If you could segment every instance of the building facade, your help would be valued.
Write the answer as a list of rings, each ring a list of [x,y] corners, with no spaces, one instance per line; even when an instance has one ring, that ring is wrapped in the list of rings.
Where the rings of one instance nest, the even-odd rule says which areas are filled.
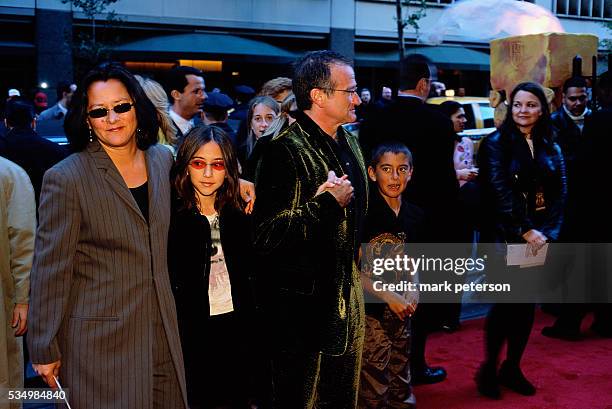
[[[374,95],[382,85],[393,85],[397,54],[396,4],[394,0],[119,0],[110,6],[120,20],[108,29],[103,14],[96,16],[96,34],[112,51],[112,58],[125,62],[133,70],[154,75],[177,63],[195,65],[207,71],[207,87],[226,89],[235,84],[248,84],[256,88],[264,81],[274,76],[290,74],[290,61],[307,50],[331,48],[355,59],[359,84],[374,88]],[[6,93],[7,88],[19,88],[27,92],[44,82],[49,85],[50,104],[55,98],[54,87],[60,81],[72,81],[78,74],[73,68],[74,53],[82,34],[90,34],[92,25],[86,15],[59,0],[0,0],[0,54],[4,62],[0,67],[0,92]],[[447,36],[441,45],[434,47],[417,44],[415,30],[407,26],[405,36],[408,52],[420,52],[430,57],[439,66],[441,79],[450,82],[451,87],[465,86],[472,95],[483,95],[487,92],[488,64],[488,42],[457,36]],[[550,10],[558,16],[567,32],[596,34],[602,39],[611,36],[601,22],[612,20],[612,2],[605,0],[535,0],[536,4]],[[426,16],[418,22],[423,32],[436,22],[444,11],[455,0],[427,0]],[[475,16],[473,24],[489,24],[485,17]],[[404,12],[413,12],[418,7],[414,5]]]

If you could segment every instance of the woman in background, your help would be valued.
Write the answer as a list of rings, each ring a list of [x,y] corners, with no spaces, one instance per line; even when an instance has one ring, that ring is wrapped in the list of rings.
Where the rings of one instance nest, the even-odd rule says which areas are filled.
[[[290,93],[281,104],[280,114],[265,131],[261,137],[257,141],[252,152],[247,161],[246,169],[243,169],[243,175],[248,180],[253,180],[256,171],[256,167],[263,150],[268,142],[283,131],[290,125],[297,120],[291,116],[298,110],[294,93]]]
[[[458,135],[465,130],[467,119],[463,106],[455,101],[445,101],[439,107],[442,113],[452,121],[456,136],[453,160],[457,179],[459,183],[458,207],[452,211],[456,216],[456,222],[455,226],[458,230],[458,239],[460,243],[466,243],[461,252],[467,257],[471,256],[475,232],[480,211],[480,197],[478,184],[474,180],[478,174],[478,170],[474,165],[474,142],[468,137]],[[442,329],[448,332],[454,332],[460,328],[461,303],[463,291],[455,293],[456,301],[448,304],[441,308]],[[465,280],[465,275],[454,277],[454,282],[463,284]]]
[[[504,259],[506,244],[527,242],[528,250],[535,254],[548,242],[558,239],[562,219],[562,212],[567,192],[563,159],[559,146],[553,142],[553,137],[548,102],[542,87],[536,83],[526,82],[518,85],[511,94],[508,114],[500,129],[484,139],[479,150],[480,175],[483,198],[484,221],[481,232],[481,243],[499,243],[503,253],[490,258],[487,268],[489,277],[505,272],[504,279],[517,281],[535,277],[537,271],[530,268],[507,267]],[[503,385],[523,395],[535,395],[536,388],[522,373],[520,364],[534,321],[534,303],[495,303],[488,314],[486,325],[486,357],[477,375],[476,381],[481,394],[498,400],[501,395],[499,386]],[[508,342],[506,358],[498,372],[498,359],[504,342]]]
[[[169,106],[167,94],[161,85],[152,79],[135,75],[135,77],[138,81],[146,94],[157,110],[159,123],[158,138],[158,143],[168,147],[174,155],[177,144],[177,130],[168,113]]]
[[[280,112],[280,105],[272,98],[268,96],[259,96],[252,99],[249,103],[249,108],[247,116],[247,136],[243,143],[238,150],[238,159],[240,164],[244,169],[256,143],[259,139],[278,116]]]

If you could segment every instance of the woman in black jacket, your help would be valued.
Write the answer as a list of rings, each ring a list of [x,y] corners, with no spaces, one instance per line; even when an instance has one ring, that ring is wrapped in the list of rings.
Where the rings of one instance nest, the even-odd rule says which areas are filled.
[[[250,221],[243,211],[244,203],[240,200],[238,165],[230,140],[221,129],[211,126],[198,126],[188,133],[178,152],[171,176],[175,193],[169,236],[169,270],[175,297],[186,372],[189,402],[192,409],[222,407],[241,408],[246,407],[249,374],[246,351],[250,344],[248,323],[252,322],[253,301],[250,280]]]
[[[510,98],[510,110],[500,130],[489,136],[482,143],[479,150],[480,178],[485,211],[480,242],[487,243],[526,243],[531,251],[536,252],[547,243],[558,239],[566,193],[565,170],[560,149],[553,141],[548,104],[543,89],[536,83],[521,83],[513,91]],[[481,394],[494,398],[500,398],[500,384],[524,395],[535,395],[535,388],[524,376],[520,368],[520,362],[532,328],[535,308],[533,303],[498,303],[493,306],[487,318],[486,329],[486,358],[477,376],[478,388]],[[492,268],[496,260],[511,280],[534,273],[529,269],[507,268],[502,257],[488,261]],[[507,341],[507,357],[497,373],[497,362],[504,341]]]

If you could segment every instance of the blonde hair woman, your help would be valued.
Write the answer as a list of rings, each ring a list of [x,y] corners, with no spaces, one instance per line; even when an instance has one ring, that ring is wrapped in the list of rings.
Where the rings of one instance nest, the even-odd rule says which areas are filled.
[[[148,97],[155,107],[158,113],[158,118],[160,125],[158,132],[158,143],[173,148],[170,150],[174,153],[175,149],[177,146],[177,130],[168,114],[169,105],[166,92],[160,84],[154,80],[137,75],[134,76],[138,81]]]

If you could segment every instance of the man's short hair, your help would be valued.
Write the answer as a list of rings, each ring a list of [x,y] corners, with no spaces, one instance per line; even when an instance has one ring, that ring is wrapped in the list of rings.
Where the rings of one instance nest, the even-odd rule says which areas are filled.
[[[63,97],[63,93],[65,93],[69,94],[71,91],[71,84],[67,82],[60,82],[57,86],[56,93],[57,99],[58,101],[62,99]]]
[[[171,69],[166,75],[165,88],[169,100],[172,105],[174,103],[174,99],[171,95],[172,90],[176,90],[183,94],[185,88],[188,84],[187,75],[193,75],[198,76],[204,78],[204,73],[200,70],[196,68],[188,66],[178,66]]]
[[[334,64],[352,66],[350,60],[338,53],[328,50],[321,50],[307,53],[296,61],[294,65],[293,88],[298,109],[303,110],[311,109],[312,101],[310,97],[310,91],[315,88],[323,89],[328,94],[332,94],[329,90],[335,88],[335,84],[331,80],[331,66]]]
[[[28,102],[22,99],[15,99],[7,101],[5,112],[5,116],[8,127],[22,128],[26,128],[30,127],[35,115],[34,107]]]
[[[573,87],[578,88],[585,88],[587,87],[587,83],[585,79],[581,77],[571,77],[564,82],[563,89],[563,93],[567,93],[568,89]]]
[[[285,77],[277,77],[266,82],[262,87],[258,95],[262,96],[263,95],[271,96],[274,99],[283,92],[292,90],[292,79]]]
[[[410,54],[403,59],[400,63],[400,73],[399,90],[412,90],[416,89],[417,84],[422,78],[436,80],[436,75],[435,68],[428,58],[419,54]]]

